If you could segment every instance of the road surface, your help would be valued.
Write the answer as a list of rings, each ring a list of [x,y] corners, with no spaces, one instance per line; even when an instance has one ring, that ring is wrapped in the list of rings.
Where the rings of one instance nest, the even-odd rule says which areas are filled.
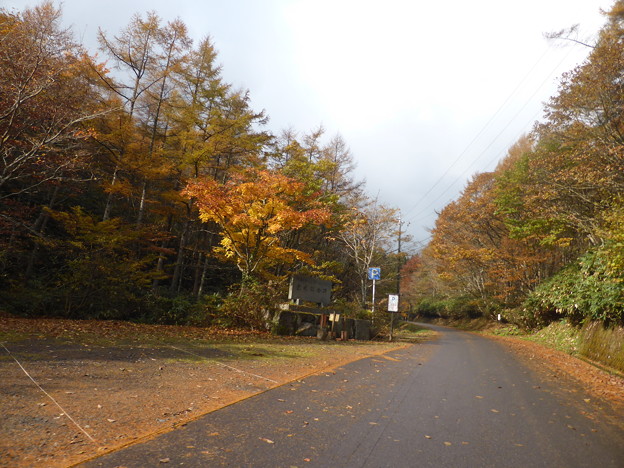
[[[255,467],[624,467],[624,428],[606,422],[597,403],[576,387],[562,393],[530,371],[499,343],[477,335],[446,328],[429,326],[441,332],[438,339],[380,356],[366,359],[271,390],[207,415],[177,430],[88,462],[87,467],[133,467],[158,466],[210,467],[214,466]]]

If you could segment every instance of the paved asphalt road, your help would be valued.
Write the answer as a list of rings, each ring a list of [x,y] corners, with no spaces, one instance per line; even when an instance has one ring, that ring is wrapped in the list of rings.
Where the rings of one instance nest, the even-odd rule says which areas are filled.
[[[587,403],[581,389],[566,393],[541,380],[518,361],[500,343],[469,333],[431,326],[440,332],[439,339],[378,357],[365,359],[340,368],[274,389],[207,415],[177,430],[94,460],[84,465],[90,467],[131,467],[162,466],[207,467],[218,466],[247,467],[583,467],[624,467],[624,430],[606,422],[593,401]]]

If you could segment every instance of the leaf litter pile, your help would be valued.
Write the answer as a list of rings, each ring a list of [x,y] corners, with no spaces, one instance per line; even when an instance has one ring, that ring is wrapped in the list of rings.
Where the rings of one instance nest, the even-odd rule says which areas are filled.
[[[67,466],[175,427],[231,403],[287,382],[368,356],[380,354],[405,345],[375,342],[322,342],[315,339],[276,337],[260,332],[175,326],[141,325],[124,322],[80,321],[0,317],[0,410],[3,417],[0,429],[0,466]]]

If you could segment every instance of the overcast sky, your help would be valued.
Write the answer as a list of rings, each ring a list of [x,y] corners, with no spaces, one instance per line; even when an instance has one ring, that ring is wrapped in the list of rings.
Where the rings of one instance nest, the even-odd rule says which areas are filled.
[[[128,23],[133,14],[154,10],[166,21],[180,16],[196,41],[209,34],[217,47],[225,81],[249,90],[255,110],[265,109],[271,120],[269,126],[275,134],[288,127],[303,133],[323,125],[329,138],[338,133],[347,141],[357,163],[357,178],[366,180],[369,194],[390,206],[399,208],[414,240],[427,240],[437,212],[458,195],[473,174],[493,169],[509,147],[542,116],[543,103],[556,93],[559,76],[584,60],[588,53],[587,47],[546,41],[542,35],[580,23],[580,39],[591,40],[605,22],[600,9],[609,10],[614,0],[525,0],[516,3],[497,0],[246,0],[63,0],[64,20],[88,48],[95,51],[97,27],[113,35]],[[2,0],[3,7],[20,9],[38,4],[30,0]]]

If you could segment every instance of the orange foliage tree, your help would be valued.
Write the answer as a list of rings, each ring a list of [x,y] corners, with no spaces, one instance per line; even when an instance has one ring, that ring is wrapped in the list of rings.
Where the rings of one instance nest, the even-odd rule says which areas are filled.
[[[242,289],[252,276],[266,276],[270,267],[282,263],[293,263],[299,261],[312,265],[313,261],[310,255],[303,251],[282,246],[282,236],[293,230],[300,229],[309,224],[322,224],[328,221],[330,214],[316,199],[314,195],[306,195],[303,189],[305,184],[275,172],[249,170],[232,178],[223,185],[213,179],[199,179],[191,181],[183,191],[184,195],[194,198],[199,209],[200,219],[204,222],[215,222],[220,226],[222,238],[220,243],[214,250],[217,255],[227,260],[235,262],[242,275]]]

